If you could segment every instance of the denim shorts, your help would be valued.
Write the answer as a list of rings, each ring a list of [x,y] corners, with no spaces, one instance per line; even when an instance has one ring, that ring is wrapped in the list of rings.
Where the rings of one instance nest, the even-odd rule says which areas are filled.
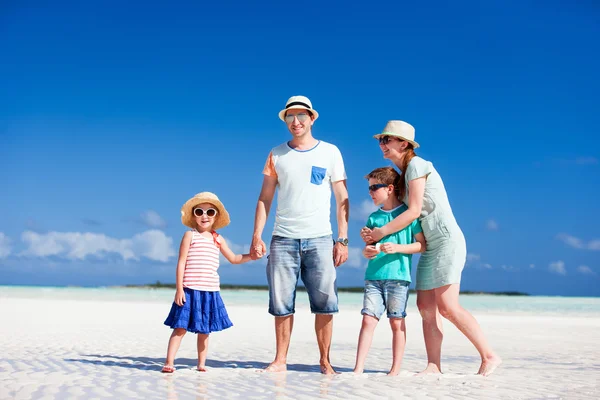
[[[269,313],[275,316],[285,316],[294,314],[295,310],[296,287],[300,275],[308,294],[311,312],[317,314],[332,314],[338,312],[338,301],[336,281],[336,270],[333,260],[333,241],[331,235],[308,239],[293,239],[276,236],[272,237],[266,271],[269,288]]]
[[[364,315],[369,315],[379,319],[383,314],[386,310],[388,318],[406,318],[406,308],[408,299],[410,282],[399,280],[365,280],[365,287],[363,307],[361,313]]]

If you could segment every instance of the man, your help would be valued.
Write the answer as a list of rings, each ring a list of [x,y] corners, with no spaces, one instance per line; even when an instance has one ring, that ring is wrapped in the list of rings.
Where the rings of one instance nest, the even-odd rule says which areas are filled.
[[[262,257],[266,252],[266,246],[261,237],[276,189],[278,187],[277,208],[267,267],[267,276],[269,288],[269,313],[275,317],[276,344],[276,357],[265,371],[278,372],[287,370],[287,355],[292,331],[295,308],[296,285],[300,274],[308,293],[311,310],[315,315],[315,328],[320,354],[320,365],[322,374],[334,374],[329,357],[333,323],[333,314],[338,312],[338,303],[336,281],[336,268],[348,259],[348,242],[347,235],[349,208],[345,169],[340,151],[336,146],[316,139],[312,135],[312,127],[319,115],[312,107],[310,100],[303,96],[293,96],[287,102],[285,109],[279,113],[279,118],[285,122],[292,136],[291,140],[272,149],[263,170],[264,179],[256,210],[251,255],[255,258]],[[330,219],[331,190],[335,194],[338,234],[334,244]]]

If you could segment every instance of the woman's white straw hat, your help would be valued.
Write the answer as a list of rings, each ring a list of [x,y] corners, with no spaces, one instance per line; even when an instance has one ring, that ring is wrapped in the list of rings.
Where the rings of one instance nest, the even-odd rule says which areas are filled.
[[[279,112],[279,118],[283,121],[285,121],[285,115],[288,110],[295,109],[304,109],[310,111],[313,115],[315,121],[319,115],[317,111],[312,108],[312,103],[307,97],[303,96],[292,96],[287,100],[285,108]]]
[[[383,136],[390,136],[399,138],[408,142],[412,144],[413,148],[418,148],[419,144],[415,140],[415,128],[408,123],[400,120],[389,120],[381,133],[374,135],[374,138],[378,139]]]
[[[215,217],[215,221],[213,225],[213,229],[216,230],[227,226],[230,222],[230,217],[223,204],[214,193],[208,192],[202,192],[197,194],[185,202],[181,209],[181,220],[184,225],[194,229],[196,228],[195,217],[193,213],[194,208],[200,204],[205,203],[211,203],[217,210],[217,214]]]

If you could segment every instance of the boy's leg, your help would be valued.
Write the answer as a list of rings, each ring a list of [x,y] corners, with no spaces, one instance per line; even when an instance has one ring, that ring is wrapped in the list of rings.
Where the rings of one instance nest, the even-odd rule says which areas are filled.
[[[374,330],[379,320],[385,309],[385,305],[381,283],[383,281],[371,281],[367,280],[365,283],[365,288],[362,313],[363,317],[358,343],[354,373],[362,373],[364,369],[364,364],[371,345]]]
[[[198,371],[207,372],[205,367],[208,349],[209,334],[203,334],[199,333],[197,339],[198,364],[197,367]]]
[[[392,347],[393,359],[392,366],[387,375],[393,376],[398,375],[401,368],[406,341],[406,335],[405,318],[389,318],[393,336],[392,343]]]
[[[338,303],[336,281],[336,271],[333,261],[333,241],[331,235],[327,236],[309,239],[302,239],[300,242],[302,258],[301,263],[301,276],[307,290],[310,304],[311,312],[315,314],[315,330],[320,353],[320,365],[322,374],[336,374],[330,362],[330,352],[333,324],[333,314],[338,312]]]
[[[168,345],[167,355],[165,363],[165,368],[163,368],[163,372],[171,372],[175,369],[173,367],[174,365],[174,360],[177,352],[180,346],[181,341],[186,332],[186,330],[182,328],[177,328],[173,330],[173,331],[170,337]]]
[[[363,373],[365,361],[369,350],[372,343],[373,334],[378,322],[378,319],[370,315],[363,315],[363,319],[358,341],[356,360],[354,369],[353,373],[359,374]]]
[[[300,270],[300,255],[299,240],[273,236],[271,242],[267,266],[267,277],[269,288],[269,313],[275,317],[276,354],[274,359],[264,371],[270,372],[281,372],[287,370],[287,357],[294,320],[296,288]]]

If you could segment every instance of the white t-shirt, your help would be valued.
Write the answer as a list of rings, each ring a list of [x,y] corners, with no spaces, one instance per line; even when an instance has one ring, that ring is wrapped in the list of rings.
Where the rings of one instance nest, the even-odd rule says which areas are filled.
[[[272,149],[269,155],[262,173],[277,178],[278,185],[277,206],[273,235],[296,239],[304,239],[332,235],[330,216],[331,192],[331,183],[347,179],[341,152],[336,146],[326,142],[320,141],[311,149],[302,151],[291,148],[287,142]]]

